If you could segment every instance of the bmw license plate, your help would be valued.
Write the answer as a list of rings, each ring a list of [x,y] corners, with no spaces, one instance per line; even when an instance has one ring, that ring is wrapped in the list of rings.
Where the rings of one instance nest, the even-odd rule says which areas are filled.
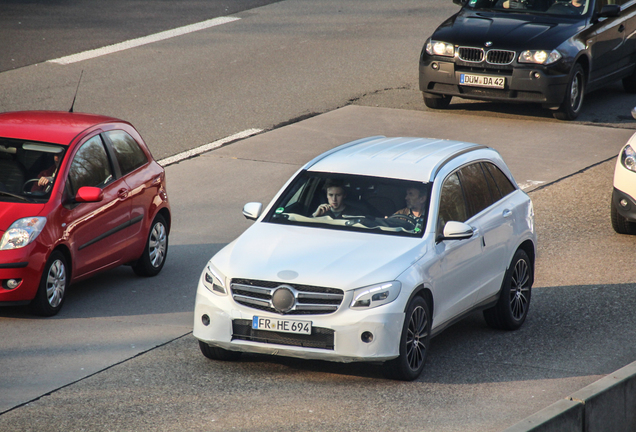
[[[311,334],[312,322],[310,321],[303,321],[271,318],[254,316],[252,322],[252,329],[271,331],[300,334]]]
[[[488,76],[482,75],[477,75],[465,74],[461,73],[460,76],[460,80],[459,84],[462,85],[474,86],[485,87],[498,88],[503,89],[505,85],[505,77]]]

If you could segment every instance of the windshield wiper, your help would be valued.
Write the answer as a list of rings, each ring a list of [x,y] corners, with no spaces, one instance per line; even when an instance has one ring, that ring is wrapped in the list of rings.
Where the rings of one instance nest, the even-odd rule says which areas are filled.
[[[11,197],[27,202],[31,203],[35,203],[35,201],[29,198],[9,192],[4,191],[0,191],[0,195],[8,196]]]

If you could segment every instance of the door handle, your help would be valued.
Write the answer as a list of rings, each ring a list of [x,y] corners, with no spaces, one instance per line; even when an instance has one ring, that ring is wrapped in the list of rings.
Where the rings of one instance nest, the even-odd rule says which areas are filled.
[[[507,218],[511,216],[512,214],[511,210],[507,209],[505,209],[502,214],[504,218]]]
[[[618,29],[619,32],[623,32],[625,30],[625,26],[622,24],[621,24]]]
[[[128,190],[124,188],[123,188],[119,190],[118,191],[118,197],[123,200],[124,199],[126,199],[128,195]]]

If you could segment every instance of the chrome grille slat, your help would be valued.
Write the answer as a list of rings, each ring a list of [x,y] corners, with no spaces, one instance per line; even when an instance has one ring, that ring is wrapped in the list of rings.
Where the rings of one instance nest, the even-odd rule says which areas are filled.
[[[338,310],[344,298],[344,291],[334,288],[322,287],[278,282],[242,279],[233,279],[230,284],[231,293],[234,300],[244,306],[277,314],[293,315],[324,314],[332,313]],[[295,300],[292,309],[283,313],[275,309],[272,298],[277,289],[283,285],[292,291]]]

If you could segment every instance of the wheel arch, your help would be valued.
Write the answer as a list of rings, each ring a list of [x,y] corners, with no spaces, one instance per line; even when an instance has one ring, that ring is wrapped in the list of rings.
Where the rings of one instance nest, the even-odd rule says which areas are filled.
[[[167,207],[162,207],[157,213],[157,215],[161,215],[164,219],[166,222],[166,229],[168,233],[170,233],[171,223],[171,216],[170,212]]]
[[[62,243],[63,244],[59,244],[52,250],[50,255],[57,251],[61,252],[65,256],[67,267],[68,281],[69,286],[73,277],[73,258],[70,250],[67,245]]]
[[[426,302],[429,308],[430,317],[431,321],[431,327],[432,325],[432,320],[434,309],[434,301],[433,297],[432,292],[429,288],[423,285],[420,285],[414,289],[405,305],[404,312],[406,313],[409,305],[413,299],[417,296],[422,297]]]

